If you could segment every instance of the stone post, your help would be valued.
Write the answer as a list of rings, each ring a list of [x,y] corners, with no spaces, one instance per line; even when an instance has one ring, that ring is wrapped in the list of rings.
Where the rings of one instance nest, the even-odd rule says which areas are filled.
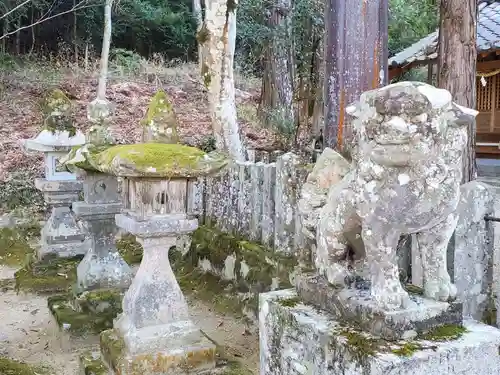
[[[117,229],[114,216],[119,213],[122,207],[121,198],[116,177],[96,172],[82,172],[83,180],[84,202],[74,202],[73,208],[76,215],[86,223],[90,236],[90,247],[84,258],[77,267],[77,286],[80,291],[106,288],[127,289],[132,281],[132,272],[129,266],[120,255],[116,247],[115,240]]]
[[[116,364],[115,372],[129,374],[130,365],[148,369],[153,365],[143,353],[149,353],[156,359],[154,363],[163,363],[174,368],[189,363],[198,371],[214,368],[215,364],[215,346],[201,332],[190,319],[187,304],[171,267],[169,259],[169,249],[176,245],[177,236],[191,234],[198,226],[198,219],[187,215],[188,179],[151,179],[129,178],[130,205],[123,214],[116,215],[116,222],[119,227],[135,235],[138,242],[142,244],[144,251],[143,259],[136,275],[123,300],[123,313],[115,322],[114,326],[124,340],[127,360]],[[161,370],[166,372],[162,365]]]
[[[24,146],[27,150],[40,151],[44,153],[45,171],[45,178],[35,179],[35,185],[44,195],[45,201],[49,208],[50,214],[41,232],[41,245],[37,252],[38,260],[42,260],[49,256],[54,256],[66,258],[85,254],[86,248],[84,243],[85,237],[85,231],[76,221],[71,209],[72,202],[77,201],[83,184],[77,180],[76,175],[60,169],[59,159],[64,156],[71,147],[85,143],[85,136],[80,132],[70,135],[70,131],[50,130],[44,129],[36,138],[24,140]]]

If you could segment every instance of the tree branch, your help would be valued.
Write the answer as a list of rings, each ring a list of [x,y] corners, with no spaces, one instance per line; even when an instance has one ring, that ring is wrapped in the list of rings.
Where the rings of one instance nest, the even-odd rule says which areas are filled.
[[[90,5],[80,5],[87,2],[87,0],[82,0],[77,4],[70,9],[69,10],[58,13],[49,17],[42,18],[35,22],[29,25],[21,27],[13,31],[7,33],[1,36],[0,35],[0,40],[1,40],[22,30],[30,28],[48,20],[55,18],[59,16],[73,12],[82,9],[97,6],[96,4]]]
[[[4,18],[26,4],[32,0],[25,0],[24,2],[18,5],[6,13],[1,16],[0,15],[0,20]]]

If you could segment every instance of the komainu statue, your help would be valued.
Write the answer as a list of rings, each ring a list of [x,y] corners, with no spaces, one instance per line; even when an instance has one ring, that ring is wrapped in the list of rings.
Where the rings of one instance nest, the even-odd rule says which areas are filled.
[[[299,208],[303,217],[304,231],[316,234],[315,267],[331,284],[344,284],[353,278],[363,278],[369,282],[372,298],[382,309],[393,310],[406,307],[410,300],[399,279],[396,249],[400,235],[416,234],[423,264],[425,297],[442,301],[455,297],[456,290],[447,271],[447,246],[457,224],[456,209],[459,201],[462,176],[462,155],[467,142],[467,128],[478,112],[454,104],[449,92],[423,83],[415,82],[402,82],[362,94],[359,102],[346,109],[353,118],[354,145],[350,168],[348,162],[332,150],[327,149],[324,153],[330,155],[329,159],[320,158],[303,189]],[[347,234],[357,229],[364,245],[364,253],[352,248]],[[342,174],[337,178],[327,175],[331,173]],[[331,163],[336,163],[337,168],[332,168]]]

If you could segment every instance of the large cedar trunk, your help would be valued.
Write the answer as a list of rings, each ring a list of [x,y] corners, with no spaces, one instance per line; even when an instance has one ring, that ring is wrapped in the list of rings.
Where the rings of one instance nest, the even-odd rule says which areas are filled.
[[[349,143],[350,132],[345,123],[345,108],[351,103],[357,100],[362,92],[385,85],[388,77],[387,66],[388,57],[387,34],[388,0],[370,0],[351,2],[344,0],[327,0],[325,6],[325,27],[326,31],[325,50],[325,78],[324,82],[325,118],[325,146],[341,149],[343,144]]]
[[[278,121],[289,131],[295,126],[295,116],[293,104],[293,69],[291,21],[291,14],[292,4],[291,0],[284,0],[272,4],[269,10],[269,18],[267,22],[273,32],[268,45],[265,51],[265,63],[262,86],[261,99],[259,113],[265,123]]]
[[[454,101],[460,105],[472,108],[476,108],[476,67],[477,55],[476,40],[477,18],[477,0],[441,0],[440,11],[439,45],[438,60],[438,87],[447,89],[451,92]],[[463,182],[467,182],[476,178],[475,150],[476,126],[475,122],[468,128],[468,141],[464,156],[463,175]]]

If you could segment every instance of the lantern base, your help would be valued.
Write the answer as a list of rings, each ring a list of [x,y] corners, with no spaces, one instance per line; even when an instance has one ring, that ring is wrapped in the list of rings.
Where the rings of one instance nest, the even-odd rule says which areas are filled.
[[[164,374],[170,373],[179,375],[190,374],[200,374],[209,372],[215,368],[216,364],[216,345],[205,336],[198,330],[190,332],[189,337],[180,332],[178,336],[170,336],[171,342],[162,348],[146,350],[132,354],[129,349],[127,342],[117,329],[105,331],[101,334],[101,351],[103,358],[109,367],[115,374],[126,375],[143,374],[141,375]]]
[[[41,245],[37,252],[38,259],[41,260],[50,257],[71,258],[79,255],[83,255],[87,252],[89,244],[86,241],[84,229],[79,225],[69,207],[54,207],[50,216],[41,232]]]

